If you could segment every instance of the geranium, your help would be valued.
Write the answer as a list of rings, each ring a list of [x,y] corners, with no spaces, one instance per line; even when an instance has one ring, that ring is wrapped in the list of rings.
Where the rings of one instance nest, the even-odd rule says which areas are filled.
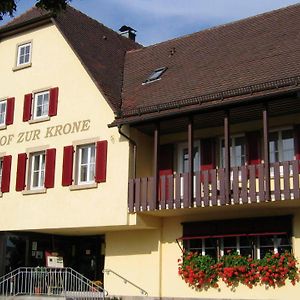
[[[262,260],[256,260],[242,256],[235,252],[224,255],[218,262],[208,255],[203,256],[195,252],[184,252],[181,260],[179,260],[179,266],[178,273],[192,288],[200,289],[212,287],[216,288],[220,279],[229,287],[236,286],[240,283],[247,285],[250,288],[258,284],[271,286],[273,287],[285,285],[286,281],[290,280],[293,285],[299,281],[299,270],[297,266],[298,262],[292,254],[288,252],[281,254],[268,253]]]

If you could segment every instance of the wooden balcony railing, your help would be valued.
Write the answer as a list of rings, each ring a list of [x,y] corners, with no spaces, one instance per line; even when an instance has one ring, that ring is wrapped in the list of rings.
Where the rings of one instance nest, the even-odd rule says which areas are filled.
[[[193,177],[194,181],[193,196],[191,201],[188,192],[188,173],[161,176],[159,186],[158,199],[155,199],[155,182],[154,177],[149,177],[130,179],[129,184],[128,207],[130,212],[148,211],[168,209],[231,205],[236,205],[252,203],[259,203],[267,201],[275,201],[293,199],[299,199],[300,194],[299,185],[299,161],[288,161],[275,163],[270,165],[270,184],[266,186],[265,177],[265,164],[251,165],[231,168],[230,189],[228,192],[225,185],[225,169],[222,168],[204,171],[195,172]],[[265,190],[269,186],[270,190]]]

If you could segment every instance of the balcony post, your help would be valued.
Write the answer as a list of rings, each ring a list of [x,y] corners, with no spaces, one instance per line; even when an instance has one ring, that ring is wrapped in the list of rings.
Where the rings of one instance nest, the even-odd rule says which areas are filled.
[[[230,203],[230,165],[231,167],[230,158],[230,115],[228,110],[225,111],[224,120],[224,136],[225,156],[225,165],[224,163],[225,169],[225,192],[226,194],[225,199],[226,203]]]
[[[158,123],[155,124],[154,135],[154,142],[153,168],[154,184],[152,209],[156,209],[158,204],[159,186],[159,172],[158,168],[159,164],[159,154],[160,134],[160,124]]]
[[[269,133],[268,135],[269,129],[268,106],[268,105],[269,104],[265,103],[263,109],[263,130],[264,150],[264,165],[265,193],[265,199],[260,199],[260,201],[269,200],[270,200],[270,166],[269,147]]]
[[[193,160],[194,162],[194,147],[193,128],[193,116],[190,116],[188,122],[188,164],[189,168],[188,179],[189,186],[188,184],[188,204],[185,206],[189,207],[192,205],[193,201],[193,185],[194,165]]]

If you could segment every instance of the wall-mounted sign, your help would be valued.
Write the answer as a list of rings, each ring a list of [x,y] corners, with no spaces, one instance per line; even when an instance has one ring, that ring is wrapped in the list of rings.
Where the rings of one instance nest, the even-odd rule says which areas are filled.
[[[16,134],[12,134],[0,136],[0,147],[9,145],[13,142],[20,143],[33,141],[42,138],[50,138],[58,136],[71,134],[81,132],[88,131],[90,128],[90,120],[82,120],[80,121],[76,121],[68,123],[47,127],[43,132],[41,129],[37,129],[29,131],[20,132]]]
[[[63,258],[64,257],[58,256],[47,256],[46,261],[46,266],[52,268],[62,268],[64,267]]]

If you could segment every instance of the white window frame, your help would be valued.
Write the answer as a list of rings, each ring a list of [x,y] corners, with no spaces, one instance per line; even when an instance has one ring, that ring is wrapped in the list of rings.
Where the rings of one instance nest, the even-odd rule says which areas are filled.
[[[244,156],[245,163],[244,166],[246,163],[247,158],[246,153],[247,149],[246,148],[246,138],[245,134],[236,134],[238,135],[234,135],[230,136],[230,140],[231,144],[230,149],[230,157],[231,167],[237,166],[232,164],[233,160],[235,163],[236,159],[236,156],[235,151],[233,151],[235,147],[235,142],[237,138],[244,138],[245,141],[244,146],[244,154],[242,157]],[[219,164],[221,168],[225,168],[224,164],[224,160],[222,146],[222,144],[223,140],[225,144],[225,142],[224,137],[220,137],[219,141],[219,145],[220,155],[219,154],[220,160],[220,164]]]
[[[32,42],[26,42],[28,43],[24,43],[17,46],[17,61],[16,66],[19,67],[30,64],[31,62],[32,45]],[[20,62],[21,56],[21,49],[28,47],[29,45],[29,56],[28,60],[24,61],[25,62]]]
[[[29,170],[30,174],[29,173],[30,185],[30,190],[36,190],[43,189],[44,187],[45,175],[45,171],[46,155],[45,151],[41,151],[39,152],[31,153],[30,156],[30,166]],[[35,187],[33,184],[34,180],[34,173],[38,172],[38,183]],[[34,170],[35,159],[39,158],[39,163],[38,170]]]
[[[282,135],[283,131],[291,131],[293,134],[293,128],[291,127],[285,127],[283,128],[279,128],[270,130],[269,134],[276,133],[278,137],[278,162],[283,162],[283,142]],[[295,147],[294,149],[293,160],[295,159]],[[270,144],[270,140],[269,139],[269,144]],[[294,141],[294,137],[293,135],[293,139]],[[270,145],[269,146],[270,149]]]
[[[76,164],[77,173],[76,177],[78,186],[79,185],[83,185],[95,183],[96,161],[96,144],[94,143],[89,143],[91,144],[78,145],[76,151],[77,155]],[[81,170],[83,166],[87,166],[87,180],[83,181],[81,179]],[[82,164],[82,153],[83,149],[88,149],[88,156],[87,163]],[[94,169],[94,174],[93,178],[90,178],[91,167],[92,168]],[[94,148],[94,162],[91,161],[92,155],[92,148]]]
[[[33,111],[32,115],[32,119],[35,120],[42,119],[49,116],[49,110],[50,96],[50,92],[51,91],[47,90],[45,91],[34,93],[33,101],[32,106],[32,111]],[[43,100],[42,107],[44,107],[44,99],[45,95],[48,95],[48,103],[47,110],[40,115],[37,115],[38,107],[38,98],[39,96],[43,96]]]
[[[1,100],[0,103],[0,107],[3,105],[5,105],[5,109],[4,113],[1,114],[1,108],[0,111],[0,116],[3,115],[3,122],[0,121],[0,126],[2,126],[6,125],[6,121],[7,107],[7,100],[5,99],[6,100]],[[0,119],[1,121],[1,117]]]
[[[186,143],[181,143],[177,145],[177,172],[182,173],[183,173],[184,169],[183,168],[184,161],[183,154],[185,149],[188,149],[188,144]],[[197,148],[198,150],[198,157],[195,157],[196,161],[198,160],[198,166],[196,166],[198,168],[195,168],[195,162],[194,163],[194,172],[198,172],[201,165],[200,145],[200,140],[196,140],[195,142],[194,140],[194,148]]]

